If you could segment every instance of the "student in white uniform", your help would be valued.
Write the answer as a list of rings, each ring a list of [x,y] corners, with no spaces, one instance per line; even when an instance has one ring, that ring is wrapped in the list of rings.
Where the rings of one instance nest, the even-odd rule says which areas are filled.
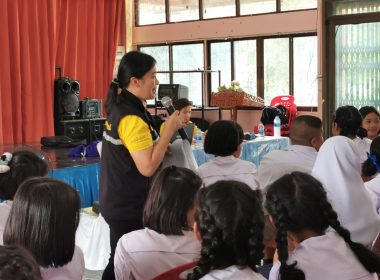
[[[296,171],[311,173],[320,148],[324,141],[323,136],[323,131],[322,122],[318,117],[307,115],[296,117],[292,124],[289,137],[291,140],[292,145],[284,150],[280,150],[272,151],[265,155],[261,161],[258,171],[258,177],[261,190],[265,193],[270,185],[275,181],[284,175]]]
[[[265,279],[258,271],[256,266],[259,265],[263,256],[263,231],[264,223],[262,205],[262,199],[260,191],[254,191],[249,186],[244,183],[235,181],[220,181],[207,187],[199,190],[197,198],[197,209],[195,214],[194,233],[197,238],[202,242],[201,256],[196,267],[180,274],[179,279],[195,280],[199,279],[206,280],[226,279],[233,280],[263,280]]]
[[[193,235],[193,228],[195,208],[194,204],[196,193],[202,185],[200,177],[194,172],[188,169],[172,166],[164,169],[160,172],[154,182],[150,191],[144,208],[143,215],[144,229],[131,232],[122,236],[117,244],[114,261],[116,279],[121,280],[142,280],[151,279],[164,272],[173,268],[193,261],[199,257],[200,243]]]
[[[353,141],[346,137],[342,136],[332,137],[325,141],[318,153],[312,174],[315,178],[321,181],[334,208],[337,213],[341,224],[351,232],[351,236],[353,241],[360,243],[370,248],[375,239],[380,231],[380,219],[375,210],[370,195],[365,189],[363,180],[360,175],[359,149]]]
[[[5,201],[0,204],[0,245],[3,245],[3,233],[12,205],[14,196],[20,185],[24,181],[29,177],[44,176],[49,172],[49,168],[46,162],[35,154],[29,151],[16,151],[13,153],[4,153],[0,159],[0,199]]]
[[[44,280],[82,280],[84,272],[84,257],[80,248],[75,245],[75,233],[79,223],[79,217],[81,201],[78,191],[66,183],[57,179],[40,177],[35,177],[29,179],[22,183],[14,198],[14,202],[4,232],[4,245],[22,245],[32,253],[40,267],[41,274]]]
[[[380,133],[380,113],[376,107],[370,106],[365,106],[359,109],[360,114],[361,113],[363,120],[362,124],[363,128],[367,130],[368,135],[367,136],[368,139],[373,141]]]
[[[212,159],[198,168],[197,172],[202,179],[205,186],[212,184],[220,180],[235,180],[243,182],[250,186],[253,189],[258,188],[258,183],[254,176],[257,171],[256,167],[253,163],[239,159],[242,151],[242,144],[244,137],[242,127],[236,122],[225,120],[220,120],[211,125],[205,138],[204,147],[204,153],[216,155]]]
[[[371,140],[367,138],[367,130],[362,127],[362,117],[358,109],[352,106],[340,106],[335,112],[333,116],[333,121],[332,132],[333,136],[339,136],[337,135],[345,136],[354,141],[354,142],[360,149],[360,163],[362,163],[367,159],[366,152],[369,152]]]
[[[340,279],[349,280],[353,279],[368,280],[378,279],[375,273],[380,273],[380,257],[362,245],[351,240],[349,231],[340,224],[337,214],[329,202],[325,191],[321,183],[309,174],[298,172],[294,172],[284,176],[271,185],[267,193],[265,204],[277,229],[276,237],[279,261],[275,263],[270,273],[269,280],[291,279],[296,280],[336,280]],[[295,247],[294,252],[288,255],[288,239]],[[326,232],[328,227],[332,227],[336,232]]]
[[[362,165],[362,175],[373,178],[369,181],[364,183],[367,190],[370,194],[376,210],[380,216],[380,169],[379,165],[380,153],[380,137],[378,137],[373,140],[371,144],[370,152],[371,153],[367,154],[368,158]]]

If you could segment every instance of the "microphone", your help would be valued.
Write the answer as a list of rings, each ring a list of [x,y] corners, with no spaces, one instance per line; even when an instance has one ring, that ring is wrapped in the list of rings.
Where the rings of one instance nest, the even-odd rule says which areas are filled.
[[[166,108],[170,116],[171,115],[174,113],[175,109],[172,104],[171,100],[168,96],[164,96],[161,100],[162,105]],[[183,140],[189,139],[188,138],[188,136],[184,128],[182,128],[178,130],[178,132]]]

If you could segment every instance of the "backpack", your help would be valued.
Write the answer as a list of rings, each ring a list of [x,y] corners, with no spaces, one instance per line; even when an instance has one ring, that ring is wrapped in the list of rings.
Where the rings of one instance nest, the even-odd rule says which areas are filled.
[[[263,124],[264,125],[273,125],[274,121],[274,118],[278,115],[281,121],[281,125],[287,125],[289,121],[287,115],[287,111],[288,111],[284,106],[280,105],[276,107],[269,107],[271,106],[264,107],[262,111],[262,115],[260,120]]]

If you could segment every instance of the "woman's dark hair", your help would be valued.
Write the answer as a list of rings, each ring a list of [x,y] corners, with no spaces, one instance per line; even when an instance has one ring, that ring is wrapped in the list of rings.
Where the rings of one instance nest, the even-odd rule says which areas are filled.
[[[373,163],[371,159],[368,159],[363,163],[362,168],[362,174],[365,176],[371,176],[375,175],[378,171],[379,162],[380,156],[380,136],[378,137],[376,137],[372,142],[370,148],[370,154],[371,156],[375,156],[376,158],[375,163],[376,161],[377,166]]]
[[[367,132],[362,126],[362,117],[358,109],[352,106],[346,105],[348,106],[342,106],[338,108],[335,112],[333,116],[333,122],[336,123],[341,130],[340,135],[348,137],[349,136],[355,137],[357,136],[362,139],[367,137]]]
[[[237,123],[232,121],[226,120],[221,120],[215,122],[211,125],[205,138],[204,147],[204,151],[208,154],[213,154],[219,156],[226,156],[230,155],[236,151],[239,145],[243,142],[244,136],[243,130],[241,126]]]
[[[23,182],[29,177],[44,176],[48,173],[49,169],[48,164],[34,153],[29,151],[17,151],[12,154],[12,158],[8,165],[11,169],[5,173],[0,173],[0,199],[5,200],[13,200],[14,196],[20,185]]]
[[[117,77],[117,81],[113,80],[110,84],[108,91],[107,98],[105,102],[105,112],[109,115],[113,108],[117,105],[125,102],[125,92],[118,93],[119,88],[124,89],[128,87],[130,83],[130,79],[133,77],[140,79],[155,66],[156,60],[151,56],[147,54],[137,51],[130,51],[122,57],[119,65]]]
[[[369,114],[371,113],[375,113],[380,119],[380,113],[376,107],[372,106],[365,106],[361,108],[360,107],[359,112],[360,112],[363,119]]]
[[[244,183],[235,181],[219,181],[205,188],[200,189],[197,196],[197,209],[195,214],[195,218],[202,240],[201,257],[198,262],[198,266],[194,269],[193,273],[188,274],[187,279],[192,280],[199,279],[210,272],[211,268],[216,269],[223,269],[232,265],[245,266],[249,266],[253,271],[257,272],[256,266],[259,265],[264,256],[263,252],[264,248],[263,241],[264,217],[262,206],[262,196],[260,191],[253,191],[249,186]]]
[[[287,265],[288,255],[287,231],[298,233],[304,230],[309,230],[321,235],[325,234],[325,230],[330,226],[341,236],[350,247],[364,267],[371,273],[380,272],[380,258],[373,252],[369,250],[362,245],[351,240],[349,231],[341,226],[336,213],[329,202],[325,191],[321,183],[316,179],[308,174],[300,172],[295,172],[285,175],[273,183],[269,188],[266,196],[265,207],[273,218],[276,229],[276,240],[279,259],[281,263],[280,272],[280,279],[304,280],[305,276],[304,272],[296,268],[297,262]]]
[[[15,245],[11,245],[7,246],[0,246],[0,279],[6,279],[13,280],[11,279],[24,280],[43,280],[40,272],[40,268],[38,264],[31,254],[31,253],[21,246]]]
[[[77,190],[65,182],[56,179],[44,177],[31,178],[22,183],[14,198],[14,200],[4,232],[4,245],[19,245],[23,246],[31,252],[40,266],[45,268],[52,267],[60,267],[65,265],[71,261],[75,250],[75,233],[79,223],[79,217],[81,200]]]
[[[178,110],[179,111],[188,106],[192,106],[192,103],[186,98],[180,98],[175,101],[173,107],[174,105],[175,110]]]
[[[194,207],[194,202],[196,194],[202,183],[201,178],[194,172],[188,169],[179,167],[171,166],[173,167],[167,167],[160,171],[154,181],[146,201],[143,212],[143,220],[144,226],[159,233],[166,235],[183,235],[182,230],[192,230],[192,226],[187,224],[187,212]]]

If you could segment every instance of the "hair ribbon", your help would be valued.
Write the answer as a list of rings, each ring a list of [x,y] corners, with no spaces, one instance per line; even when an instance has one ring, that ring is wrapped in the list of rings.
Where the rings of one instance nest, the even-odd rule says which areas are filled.
[[[115,78],[112,80],[112,84],[113,83],[117,85],[119,85],[119,82],[117,78]]]
[[[367,158],[371,160],[371,161],[376,167],[378,172],[380,172],[380,170],[379,166],[377,162],[378,162],[378,160],[376,156],[377,155],[370,155],[367,151]]]
[[[0,173],[7,173],[10,169],[9,165],[8,165],[11,160],[12,160],[13,156],[11,153],[6,152],[6,153],[3,154],[0,159]]]

